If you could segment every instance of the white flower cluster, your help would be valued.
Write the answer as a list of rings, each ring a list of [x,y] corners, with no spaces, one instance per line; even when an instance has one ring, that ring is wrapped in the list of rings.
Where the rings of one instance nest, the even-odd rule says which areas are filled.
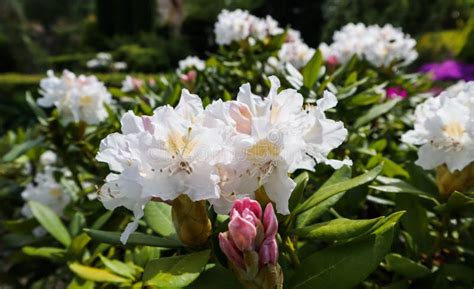
[[[259,18],[251,14],[245,10],[238,9],[233,11],[223,10],[221,12],[218,16],[218,21],[215,23],[214,30],[217,45],[228,45],[235,41],[236,42],[247,39],[251,40],[250,43],[255,42],[255,40],[262,40],[269,36],[282,34],[284,31],[272,17],[268,16],[265,18]]]
[[[141,80],[137,78],[135,78],[129,75],[128,74],[124,80],[123,80],[121,84],[122,84],[121,91],[124,92],[131,92],[137,90],[139,90],[144,84],[145,83]]]
[[[335,168],[351,164],[350,160],[341,161],[327,159],[329,152],[340,145],[346,138],[347,132],[342,123],[326,118],[325,111],[337,105],[336,97],[327,91],[315,106],[303,109],[303,97],[296,90],[288,89],[278,92],[280,85],[279,79],[272,75],[270,93],[264,98],[252,93],[249,84],[242,85],[236,101],[215,101],[204,109],[200,98],[183,89],[180,101],[176,108],[165,106],[157,108],[152,116],[137,116],[131,111],[122,116],[122,133],[115,133],[102,140],[97,160],[107,163],[113,172],[108,175],[100,193],[100,198],[107,210],[123,206],[133,211],[135,218],[127,227],[121,238],[123,243],[138,226],[138,219],[142,217],[144,205],[151,199],[172,200],[185,193],[194,201],[208,200],[218,213],[227,213],[234,199],[246,196],[253,196],[258,187],[263,187],[267,195],[275,204],[280,213],[287,214],[289,197],[296,183],[287,175],[298,169],[314,170],[315,163],[327,163]]]
[[[204,61],[199,58],[195,56],[189,56],[184,59],[179,61],[178,66],[178,73],[180,74],[185,72],[190,69],[195,69],[199,71],[203,71],[205,68],[205,61]]]
[[[65,190],[63,186],[55,180],[54,175],[55,171],[63,171],[64,174],[68,172],[55,167],[54,167],[57,157],[55,153],[51,151],[45,151],[40,158],[40,163],[43,167],[43,171],[36,174],[33,182],[27,185],[27,186],[20,196],[26,201],[36,201],[52,209],[57,215],[62,216],[64,208],[68,205],[71,200],[70,195]],[[27,204],[25,204],[20,212],[26,217],[31,218],[32,214]]]
[[[270,57],[268,61],[268,65],[274,69],[279,70],[283,70],[286,64],[291,64],[294,68],[299,69],[303,68],[310,60],[314,56],[315,50],[304,43],[300,36],[300,32],[292,29],[288,29],[286,40],[282,45],[282,46],[278,52],[278,58],[274,57]]]
[[[355,55],[366,60],[373,65],[377,67],[405,66],[411,63],[417,58],[418,54],[415,49],[416,41],[408,35],[403,33],[400,28],[395,28],[391,25],[387,24],[382,27],[375,25],[371,25],[367,26],[362,23],[355,24],[349,23],[340,30],[335,32],[333,36],[333,43],[329,45],[322,43],[319,47],[326,59],[333,59],[342,65],[347,62]]]
[[[420,146],[418,153],[418,159],[416,163],[425,169],[432,169],[444,164],[448,167],[449,171],[461,170],[474,161],[474,82],[457,84],[453,89],[448,89],[436,97],[430,98],[416,108],[415,113],[415,121],[414,130],[409,131],[402,136],[402,141],[406,143]]]
[[[100,52],[98,53],[97,53],[96,57],[86,62],[86,66],[91,69],[104,68],[110,68],[113,70],[124,70],[128,67],[127,63],[123,62],[113,62],[112,55],[109,53],[104,52]]]
[[[40,94],[43,96],[37,100],[38,105],[45,107],[50,107],[55,106],[63,118],[65,122],[78,121],[82,120],[90,124],[97,124],[106,118],[108,114],[104,104],[108,104],[112,101],[111,97],[103,83],[99,81],[95,76],[85,76],[83,75],[77,76],[70,71],[64,70],[60,78],[55,76],[54,72],[50,70],[46,73],[48,77],[40,80]]]

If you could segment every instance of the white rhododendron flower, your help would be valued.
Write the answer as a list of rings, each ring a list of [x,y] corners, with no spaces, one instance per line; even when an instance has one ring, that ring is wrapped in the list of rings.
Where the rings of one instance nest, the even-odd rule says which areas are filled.
[[[123,80],[121,84],[122,84],[121,91],[124,92],[131,92],[137,90],[139,90],[143,85],[144,84],[142,80],[135,78],[129,75],[128,74],[124,80]]]
[[[181,194],[186,194],[194,201],[220,198],[219,179],[216,165],[219,161],[220,152],[223,148],[219,130],[202,126],[199,120],[203,111],[202,103],[199,97],[183,90],[179,104],[175,109],[169,106],[161,107],[155,110],[153,116],[145,116],[139,117],[130,112],[126,113],[121,119],[122,133],[113,133],[101,142],[100,149],[97,157],[98,161],[106,162],[114,173],[109,174],[104,185],[101,190],[100,199],[108,209],[113,209],[119,206],[124,206],[134,212],[135,221],[129,224],[121,238],[122,242],[126,242],[128,236],[138,227],[138,221],[143,215],[144,204],[153,197],[165,200],[173,200]]]
[[[108,114],[104,104],[108,104],[112,101],[111,97],[103,83],[99,81],[95,76],[86,76],[82,75],[78,76],[66,69],[60,77],[55,76],[54,72],[50,70],[47,73],[48,77],[41,80],[40,85],[40,94],[43,96],[37,100],[38,105],[45,107],[50,107],[55,106],[63,118],[65,122],[78,121],[83,121],[92,124],[97,124],[106,118]]]
[[[64,174],[71,173],[67,170],[57,168],[52,165],[56,162],[57,158],[55,153],[51,151],[45,151],[40,157],[40,163],[44,166],[42,172],[37,173],[32,183],[28,184],[24,191],[20,194],[25,201],[36,201],[50,208],[59,216],[64,216],[63,211],[66,206],[71,202],[71,196],[66,191],[62,184],[59,183],[54,177],[54,173],[60,171]],[[24,216],[30,218],[32,214],[27,204],[25,204],[22,209],[21,212]]]
[[[418,55],[415,49],[416,41],[408,35],[403,33],[399,28],[395,28],[391,25],[387,24],[382,27],[375,25],[366,26],[365,24],[359,23],[355,24],[349,23],[334,33],[332,44],[321,43],[320,48],[326,60],[337,61],[337,63],[343,64],[349,61],[354,56],[364,59],[376,67],[404,66],[410,64],[416,59]]]
[[[299,31],[292,29],[288,29],[285,40],[277,54],[277,57],[270,57],[267,62],[266,69],[267,72],[270,73],[277,71],[283,71],[288,64],[299,70],[303,68],[311,59],[315,53],[315,49],[311,48],[306,44],[302,41]]]
[[[467,82],[452,89],[448,89],[436,97],[430,98],[416,108],[414,129],[405,133],[402,137],[403,142],[415,145],[420,145],[418,153],[418,159],[416,163],[425,169],[433,169],[440,165],[445,164],[450,171],[462,170],[474,160],[474,82]]]
[[[188,195],[192,201],[208,200],[218,213],[227,213],[234,200],[246,196],[254,196],[257,189],[262,186],[281,214],[289,214],[288,201],[296,183],[287,175],[298,169],[314,170],[315,163],[323,162],[337,168],[345,164],[351,164],[349,160],[342,161],[330,160],[326,157],[331,150],[339,146],[348,134],[341,123],[326,118],[325,111],[337,104],[335,96],[329,93],[319,100],[316,107],[303,108],[303,96],[291,88],[278,92],[281,82],[275,77],[270,77],[271,87],[268,96],[263,98],[252,93],[250,85],[246,84],[241,87],[236,101],[214,101],[205,110],[199,97],[183,90],[180,101],[176,108],[165,106],[157,108],[152,116],[135,116],[131,111],[122,116],[122,133],[115,133],[102,140],[97,160],[108,163],[111,172],[100,192],[100,199],[109,210],[123,205],[134,213],[135,221],[129,224],[121,238],[122,242],[126,241],[130,233],[136,229],[146,203],[153,198],[166,201],[173,200],[182,194]]]
[[[190,69],[195,69],[199,71],[203,71],[205,68],[205,61],[204,61],[199,58],[195,56],[189,56],[184,59],[179,61],[178,66],[178,73],[182,73]]]
[[[220,45],[228,45],[234,42],[238,42],[246,39],[250,37],[254,40],[262,40],[269,36],[282,34],[284,31],[272,17],[268,16],[263,19],[250,14],[249,11],[238,9],[233,11],[222,10],[214,27],[214,31],[216,39],[216,43]]]

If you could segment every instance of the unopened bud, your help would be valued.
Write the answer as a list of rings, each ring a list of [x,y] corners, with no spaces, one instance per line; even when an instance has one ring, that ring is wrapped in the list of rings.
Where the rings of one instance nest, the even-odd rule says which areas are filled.
[[[474,162],[460,171],[450,172],[445,164],[437,167],[436,172],[436,180],[438,188],[442,197],[446,199],[455,191],[466,192],[470,188],[474,186]]]

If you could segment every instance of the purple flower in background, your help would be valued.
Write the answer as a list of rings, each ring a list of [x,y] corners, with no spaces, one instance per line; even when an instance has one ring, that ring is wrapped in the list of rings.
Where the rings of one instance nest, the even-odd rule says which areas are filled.
[[[407,97],[408,95],[407,91],[404,89],[400,87],[387,87],[386,90],[386,94],[389,99],[394,99],[398,98],[403,99]]]
[[[452,60],[447,60],[440,63],[430,63],[423,65],[420,69],[421,72],[432,73],[434,80],[462,80],[469,81],[474,80],[474,64],[466,64],[458,61]]]

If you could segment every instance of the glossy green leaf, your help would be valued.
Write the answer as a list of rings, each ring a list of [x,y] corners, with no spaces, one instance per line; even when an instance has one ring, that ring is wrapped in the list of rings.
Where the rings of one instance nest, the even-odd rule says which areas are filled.
[[[74,278],[68,286],[67,289],[94,289],[94,282],[89,280],[84,280],[76,278]]]
[[[107,258],[102,255],[99,255],[100,259],[107,269],[108,269],[114,273],[122,276],[128,279],[134,280],[136,275],[140,272],[139,270],[140,268],[132,264],[127,264],[118,260],[112,260]]]
[[[380,221],[384,217],[378,217],[380,218],[361,220],[354,220],[342,218],[332,220],[327,222],[321,223],[306,227],[296,229],[294,232],[297,235],[306,238],[313,238],[318,239],[329,242],[331,241],[342,240],[353,238],[370,232],[370,231],[376,223]]]
[[[393,237],[394,228],[402,213],[396,213],[386,218],[379,228],[367,237],[357,239],[349,242],[331,246],[312,254],[303,260],[301,264],[289,281],[289,288],[326,288],[349,289],[354,287],[368,277],[376,268],[390,250]]]
[[[302,227],[311,223],[320,217],[329,209],[335,205],[344,195],[345,191],[343,191],[321,202],[309,210],[297,216],[296,221],[296,227]],[[342,166],[339,170],[335,171],[331,177],[327,180],[315,194],[319,194],[321,190],[322,190],[331,185],[341,182],[349,180],[351,177],[352,172],[351,167],[347,166]]]
[[[308,210],[335,195],[348,190],[366,183],[371,181],[375,179],[381,171],[383,167],[382,164],[369,171],[365,173],[350,180],[345,181],[336,183],[320,189],[317,194],[314,194],[303,203],[301,205],[297,206],[294,212],[296,215]]]
[[[208,261],[210,253],[211,252],[208,250],[203,251],[186,255],[155,259],[150,261],[145,268],[143,276],[144,285],[164,287],[174,287],[176,288],[188,286],[192,282],[198,278]]]
[[[61,248],[49,247],[42,247],[38,248],[27,246],[26,246],[22,248],[22,252],[29,256],[46,258],[48,259],[55,260],[59,260],[63,259],[66,253],[66,250]]]
[[[165,203],[159,202],[148,202],[144,210],[144,218],[150,228],[157,233],[165,237],[168,237],[176,234],[173,223],[171,217],[171,206]]]
[[[132,233],[127,241],[127,245],[142,245],[159,247],[172,248],[180,247],[181,245],[177,240],[158,237],[141,233]],[[112,244],[122,244],[120,241],[121,232],[114,232],[97,230],[89,229],[83,229],[92,239],[105,243]]]
[[[354,128],[357,128],[363,125],[368,123],[378,117],[386,113],[396,106],[396,105],[399,101],[398,99],[394,99],[381,104],[376,105],[374,106],[365,114],[362,117],[358,118],[354,124]]]
[[[38,146],[43,140],[42,136],[40,138],[29,140],[20,144],[13,146],[11,150],[4,154],[1,158],[1,162],[10,162],[14,160],[31,149]]]
[[[301,201],[303,197],[304,191],[309,180],[309,176],[308,172],[303,172],[294,179],[296,186],[290,196],[289,203],[289,205],[290,211],[294,209]]]
[[[227,269],[219,265],[213,264],[209,264],[206,268],[206,270],[201,274],[197,280],[190,284],[187,288],[190,289],[241,289],[242,286],[229,269]],[[218,278],[215,277],[218,276]]]
[[[87,266],[77,263],[69,264],[69,269],[75,273],[75,274],[81,278],[92,281],[97,282],[123,283],[127,283],[128,281],[127,279],[123,278],[112,273],[106,270]]]
[[[54,211],[40,203],[35,201],[29,201],[28,204],[33,215],[38,221],[46,231],[47,231],[56,239],[66,247],[71,243],[71,238],[66,228],[61,221]]]
[[[310,61],[309,61],[303,69],[302,73],[303,75],[303,82],[304,86],[310,89],[313,87],[319,76],[320,70],[323,64],[323,58],[320,50],[318,49],[314,54]]]
[[[412,260],[398,254],[393,253],[386,256],[385,259],[390,270],[395,272],[399,274],[412,279],[415,278],[419,278],[430,274],[430,270],[425,266],[415,262]]]
[[[373,185],[369,187],[382,192],[391,193],[403,193],[412,194],[430,200],[436,204],[439,204],[435,197],[421,190],[402,180],[398,179],[385,177],[380,175],[376,180],[384,185]]]

